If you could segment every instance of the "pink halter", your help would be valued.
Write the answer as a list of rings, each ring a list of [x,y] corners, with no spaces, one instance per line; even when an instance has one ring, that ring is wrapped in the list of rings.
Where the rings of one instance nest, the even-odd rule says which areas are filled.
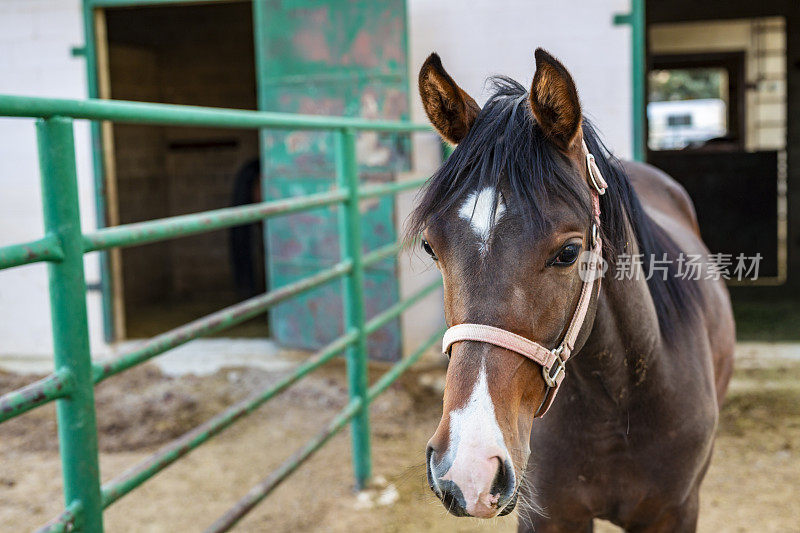
[[[534,416],[539,417],[544,415],[552,404],[565,374],[565,364],[572,353],[588,312],[595,283],[600,284],[600,278],[594,274],[598,271],[602,255],[602,243],[598,233],[600,222],[600,213],[599,196],[606,192],[607,185],[593,157],[583,141],[582,145],[585,156],[589,183],[592,195],[594,221],[591,232],[592,245],[588,267],[589,271],[588,278],[584,280],[578,304],[562,341],[555,349],[550,350],[531,340],[506,330],[489,325],[465,323],[452,326],[444,334],[442,351],[447,356],[453,343],[464,341],[473,341],[484,342],[510,350],[530,359],[542,366],[542,373],[548,388],[543,402]]]

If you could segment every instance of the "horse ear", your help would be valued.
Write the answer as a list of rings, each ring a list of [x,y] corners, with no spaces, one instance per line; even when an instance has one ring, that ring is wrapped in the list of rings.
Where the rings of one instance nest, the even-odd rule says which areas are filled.
[[[480,108],[472,97],[460,88],[444,69],[438,54],[432,53],[427,59],[421,68],[418,81],[419,91],[425,111],[430,121],[444,139],[453,144],[457,144],[463,140],[480,112]]]
[[[532,111],[539,125],[546,135],[563,151],[569,151],[580,130],[582,117],[578,95],[574,81],[567,70],[561,63],[542,48],[537,48],[535,52],[536,69],[529,97]]]

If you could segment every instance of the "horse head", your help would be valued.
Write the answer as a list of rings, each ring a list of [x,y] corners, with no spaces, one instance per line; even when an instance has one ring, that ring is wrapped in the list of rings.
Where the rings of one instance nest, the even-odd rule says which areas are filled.
[[[495,79],[496,92],[482,109],[445,71],[437,54],[430,55],[419,73],[419,90],[429,119],[444,139],[457,146],[453,154],[429,182],[411,218],[409,231],[417,237],[443,276],[445,314],[448,325],[479,324],[542,348],[545,357],[563,343],[579,308],[584,311],[568,350],[577,351],[588,335],[594,316],[594,307],[581,302],[587,281],[581,273],[581,258],[593,250],[599,219],[594,212],[581,109],[575,84],[564,66],[542,49],[536,49],[536,71],[530,92],[505,77]],[[530,451],[531,428],[535,417],[552,401],[553,384],[541,364],[498,342],[461,336],[450,344],[441,422],[427,447],[427,470],[430,487],[453,515],[489,518],[513,511]]]

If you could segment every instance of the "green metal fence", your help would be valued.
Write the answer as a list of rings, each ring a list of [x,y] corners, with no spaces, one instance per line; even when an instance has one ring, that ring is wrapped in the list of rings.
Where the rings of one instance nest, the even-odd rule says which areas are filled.
[[[355,142],[359,129],[401,133],[430,130],[427,126],[403,122],[371,121],[354,118],[314,116],[115,101],[46,99],[0,95],[0,116],[36,118],[45,236],[35,241],[0,248],[0,269],[47,261],[53,332],[55,371],[44,379],[0,397],[0,423],[56,399],[58,430],[64,485],[65,511],[39,531],[72,531],[99,532],[103,530],[103,510],[162,470],[337,355],[346,352],[350,400],[346,407],[301,449],[293,454],[207,530],[227,531],[338,431],[351,422],[355,484],[362,488],[371,475],[368,405],[443,335],[441,329],[369,387],[367,379],[366,337],[441,286],[438,280],[367,321],[364,312],[364,268],[395,254],[402,248],[399,241],[363,254],[358,204],[360,200],[418,188],[425,180],[409,180],[382,185],[359,186]],[[74,119],[107,120],[116,122],[232,128],[331,130],[335,136],[337,187],[327,192],[101,229],[83,234],[80,223],[73,131]],[[329,205],[338,205],[341,261],[333,267],[229,307],[162,334],[109,361],[93,363],[90,356],[83,257],[85,253],[172,239]],[[94,384],[198,337],[219,332],[267,311],[271,306],[340,278],[345,278],[345,333],[314,354],[278,383],[233,406],[162,448],[154,455],[100,486],[94,395]]]

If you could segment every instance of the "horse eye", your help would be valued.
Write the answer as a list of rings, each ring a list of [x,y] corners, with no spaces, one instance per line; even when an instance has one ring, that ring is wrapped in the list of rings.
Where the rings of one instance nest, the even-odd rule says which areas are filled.
[[[421,245],[422,247],[425,252],[429,255],[430,255],[433,260],[438,261],[438,259],[432,248],[427,240],[423,239],[422,238]]]
[[[550,265],[559,266],[568,266],[574,263],[577,259],[580,253],[581,245],[577,243],[573,243],[565,246],[561,249],[559,253],[550,263]]]

